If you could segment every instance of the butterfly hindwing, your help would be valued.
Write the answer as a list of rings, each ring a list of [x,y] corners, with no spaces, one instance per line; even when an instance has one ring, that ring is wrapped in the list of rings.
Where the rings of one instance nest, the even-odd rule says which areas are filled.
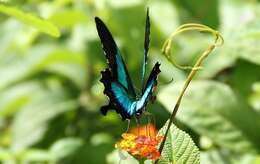
[[[100,80],[104,85],[105,88],[104,93],[105,94],[109,97],[109,104],[105,106],[101,107],[101,111],[105,116],[109,109],[115,109],[117,113],[119,113],[121,116],[123,120],[128,119],[130,119],[134,111],[132,106],[133,102],[134,101],[130,99],[128,94],[124,87],[121,84],[114,80],[110,80],[113,79],[111,73],[109,69],[107,69],[101,72],[102,76],[101,80]]]
[[[106,57],[108,61],[108,64],[112,74],[112,78],[113,78],[119,82],[120,84],[126,88],[127,93],[134,97],[136,96],[133,86],[124,62],[120,52],[110,32],[102,20],[97,17],[95,17],[96,27],[103,46],[103,49],[105,53]]]
[[[116,81],[112,81],[111,78],[111,72],[107,69],[104,71],[102,71],[102,75],[101,82],[104,84],[105,88],[104,92],[109,98],[109,105],[101,107],[102,114],[106,114],[107,110],[111,108],[115,109],[122,117],[123,121],[125,119],[130,119],[134,114],[138,113],[140,114],[147,104],[151,97],[153,92],[153,88],[157,85],[157,79],[159,72],[160,74],[160,70],[159,68],[160,64],[157,62],[154,66],[150,74],[146,84],[145,87],[144,92],[140,99],[136,100],[131,99],[122,85]]]
[[[144,88],[144,91],[142,97],[137,101],[137,105],[136,108],[139,109],[143,109],[146,105],[152,96],[153,90],[156,87],[157,83],[157,79],[158,75],[160,72],[160,64],[157,62],[154,66],[151,72]],[[138,109],[136,112],[140,112]]]

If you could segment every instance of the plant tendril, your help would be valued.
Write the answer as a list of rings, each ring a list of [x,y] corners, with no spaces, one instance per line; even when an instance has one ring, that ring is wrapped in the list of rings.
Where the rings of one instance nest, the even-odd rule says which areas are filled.
[[[175,117],[180,105],[182,99],[186,90],[194,76],[197,72],[199,70],[202,68],[202,63],[215,48],[224,44],[224,40],[220,33],[207,26],[199,24],[189,23],[191,24],[185,24],[178,27],[176,31],[172,33],[170,37],[167,39],[163,45],[162,49],[162,53],[168,60],[170,62],[175,66],[182,69],[191,69],[191,70],[186,80],[179,96],[175,105],[172,113],[170,117],[164,137],[161,143],[159,149],[159,151],[161,154],[164,147],[167,135]],[[172,46],[172,41],[174,37],[178,34],[188,31],[190,31],[193,30],[203,32],[208,32],[212,34],[215,38],[215,39],[214,43],[207,48],[198,59],[193,67],[187,66],[181,66],[174,62],[170,57],[170,50]],[[154,162],[156,163],[159,161],[157,160]]]
[[[199,70],[203,68],[201,66],[195,67],[197,66],[182,66],[177,63],[170,57],[171,55],[170,51],[172,46],[172,41],[175,36],[181,33],[188,31],[196,30],[202,32],[208,32],[215,36],[215,42],[214,44],[217,48],[217,46],[221,46],[224,42],[224,40],[222,36],[220,35],[218,31],[216,31],[209,27],[201,24],[189,23],[190,24],[185,24],[178,27],[175,32],[173,32],[170,36],[164,43],[162,49],[162,54],[166,57],[168,61],[174,65],[176,67],[180,69],[187,70],[187,69],[194,70]]]

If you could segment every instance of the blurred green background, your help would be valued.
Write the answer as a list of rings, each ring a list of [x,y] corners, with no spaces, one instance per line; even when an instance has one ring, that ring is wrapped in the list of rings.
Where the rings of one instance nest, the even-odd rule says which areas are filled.
[[[43,18],[51,22],[58,27],[61,33],[60,37],[53,37],[41,32],[29,24],[4,14],[0,13],[0,163],[86,163],[90,164],[103,163],[118,163],[119,160],[115,151],[114,144],[126,129],[126,125],[115,112],[109,112],[105,118],[99,113],[99,108],[107,103],[107,99],[103,94],[103,87],[99,81],[100,77],[100,71],[106,67],[106,62],[94,24],[94,17],[98,16],[108,25],[122,52],[131,76],[137,88],[140,88],[140,72],[142,57],[146,6],[150,7],[151,27],[151,41],[149,57],[149,70],[156,61],[160,62],[162,71],[160,75],[156,103],[148,105],[148,110],[155,115],[157,128],[162,127],[170,115],[177,96],[188,72],[175,68],[165,60],[160,51],[164,41],[180,24],[193,22],[205,24],[220,31],[225,40],[225,44],[213,52],[204,64],[204,69],[200,70],[189,88],[178,113],[175,123],[179,128],[187,132],[199,148],[201,153],[201,163],[210,164],[240,164],[260,163],[260,3],[256,0],[151,0],[147,1],[139,0],[130,0],[126,1],[114,0],[7,0],[3,1],[21,10]],[[200,33],[187,33],[174,39],[173,58],[176,62],[182,65],[193,65],[199,55],[212,41],[212,36]],[[173,82],[168,83],[173,77]],[[123,163],[129,163],[126,159]]]

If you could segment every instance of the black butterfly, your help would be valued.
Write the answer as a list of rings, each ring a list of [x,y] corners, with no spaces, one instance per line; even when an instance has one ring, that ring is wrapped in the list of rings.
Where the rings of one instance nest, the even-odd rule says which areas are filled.
[[[144,52],[144,59],[142,69],[142,97],[137,97],[127,69],[120,52],[111,34],[106,26],[101,19],[95,16],[95,20],[97,31],[102,43],[104,52],[107,59],[109,68],[107,68],[101,72],[102,76],[101,81],[105,87],[104,92],[109,98],[109,104],[101,107],[101,111],[104,116],[109,109],[113,109],[120,114],[123,120],[129,119],[134,115],[137,117],[141,115],[152,96],[153,89],[157,84],[157,77],[160,72],[159,65],[158,61],[154,66],[146,83],[144,86],[144,79],[147,62],[147,58],[149,47],[150,37],[149,39],[150,31],[150,23],[149,12],[147,9],[146,25],[145,29]]]

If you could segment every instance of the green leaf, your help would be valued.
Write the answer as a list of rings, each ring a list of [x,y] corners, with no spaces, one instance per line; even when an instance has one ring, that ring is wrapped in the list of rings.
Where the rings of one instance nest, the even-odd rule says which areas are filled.
[[[253,164],[259,164],[260,162],[260,155],[255,159]]]
[[[82,88],[85,86],[86,82],[86,70],[85,72],[86,66],[85,59],[83,54],[74,52],[69,50],[60,48],[56,48],[56,49],[50,52],[51,53],[46,53],[35,69],[40,71],[42,70],[46,70],[66,77],[72,81],[77,87]]]
[[[13,155],[11,151],[7,149],[0,148],[0,162],[3,161],[12,161],[10,160],[14,157],[11,155]]]
[[[258,83],[254,83],[252,89],[253,87],[253,93],[250,95],[249,100],[250,105],[257,111],[260,112],[260,82],[256,82]]]
[[[169,1],[161,1],[151,0],[153,1],[148,1],[149,3],[151,21],[165,36],[170,35],[170,34],[179,24],[178,14],[176,11],[176,7]],[[163,9],[163,10],[160,9],[164,8]],[[158,14],[159,13],[161,14]],[[162,19],[163,18],[165,19]]]
[[[210,150],[201,152],[201,163],[210,164],[216,164],[214,163],[221,164],[245,164],[252,163],[253,159],[250,157],[245,156],[247,155],[242,155],[238,156],[234,154],[231,154],[231,153],[221,149],[214,149]]]
[[[29,82],[25,83],[22,83],[6,89],[0,92],[0,118],[3,117],[10,116],[16,113],[17,109],[18,110],[32,99],[33,95],[30,93],[33,93],[39,91],[40,88],[41,90],[39,83],[33,82]]]
[[[49,149],[50,150],[36,149],[27,149],[23,152],[18,155],[21,161],[32,162],[43,162],[52,163],[50,162],[56,163],[61,160],[72,155],[83,145],[83,141],[79,138],[62,138],[54,143]]]
[[[252,85],[259,80],[260,74],[260,65],[257,65],[252,63],[245,60],[239,60],[236,62],[236,66],[234,67],[232,75],[230,75],[230,82],[232,86],[234,89],[235,90],[239,92],[239,94],[243,96],[243,98],[247,99],[248,97],[252,92]],[[246,78],[243,76],[250,74],[255,75],[253,76],[249,76]]]
[[[18,152],[21,151],[37,142],[42,138],[45,133],[49,121],[59,115],[70,110],[75,109],[78,105],[77,101],[73,100],[67,98],[66,92],[58,88],[54,88],[51,90],[47,88],[43,88],[43,89],[31,94],[33,94],[33,99],[26,105],[16,114],[12,123],[11,130],[12,128],[11,135],[12,139],[11,140],[11,147],[14,152]]]
[[[228,158],[226,154],[219,152],[221,151],[213,150],[209,150],[211,151],[201,152],[201,162],[204,163],[211,164],[215,163],[222,164],[227,164],[225,163],[231,164],[230,159],[232,158]]]
[[[26,149],[25,151],[20,154],[19,153],[19,157],[24,163],[25,161],[30,163],[37,162],[41,162],[41,163],[45,162],[49,162],[53,159],[51,159],[51,155],[47,150],[35,149]]]
[[[55,24],[59,27],[68,28],[68,27],[72,27],[77,24],[80,23],[86,23],[87,19],[87,18],[83,11],[79,10],[65,10],[63,11],[59,11],[51,16],[48,20],[49,20]],[[64,18],[66,18],[66,21],[64,21]]]
[[[225,41],[225,51],[222,52],[229,56],[233,56],[237,57],[242,58],[256,64],[260,65],[260,49],[258,45],[260,44],[259,38],[260,34],[260,25],[259,20],[260,13],[259,15],[260,4],[254,2],[250,3],[244,1],[228,0],[230,1],[220,0],[220,12],[222,20],[222,24],[221,28]]]
[[[128,8],[137,6],[141,4],[142,2],[142,0],[138,0],[124,1],[111,0],[109,1],[103,1],[107,3],[107,5],[110,5],[114,8]]]
[[[52,145],[49,151],[50,151],[52,158],[56,162],[72,155],[83,145],[83,141],[79,138],[64,138],[60,140],[59,140]]]
[[[213,148],[213,149],[206,151],[201,152],[201,163],[210,164],[258,164],[253,162],[256,161],[258,156],[254,154],[244,153],[246,154],[239,154],[233,153],[224,149],[218,148],[219,149]]]
[[[219,23],[218,17],[218,0],[213,0],[209,1],[205,0],[198,0],[194,1],[186,0],[173,0],[178,4],[179,10],[179,14],[183,21],[184,22],[191,22],[191,20],[199,21],[201,23],[206,25],[210,25],[212,28],[216,28],[217,27]],[[206,5],[207,7],[204,6]]]
[[[71,162],[72,163],[86,163],[87,160],[87,163],[106,163],[113,164],[113,161],[109,162],[106,162],[106,156],[113,150],[115,150],[114,145],[114,143],[108,144],[103,144],[95,145],[87,144],[87,143],[82,147],[81,147],[77,154]],[[115,161],[115,164],[116,164],[120,161],[118,160],[119,161]],[[126,161],[122,161],[123,164]]]
[[[118,164],[119,162],[124,163],[128,162],[126,163],[130,164],[138,164],[139,162],[132,156],[131,155],[124,151],[118,150],[114,150],[114,151],[108,154],[106,160],[107,163],[112,164]]]
[[[177,116],[178,119],[186,124],[198,133],[211,139],[214,143],[218,145],[236,152],[255,152],[259,147],[260,132],[256,131],[260,126],[259,114],[246,106],[241,99],[237,98],[230,88],[226,85],[218,82],[210,81],[193,81],[187,90],[180,106]],[[183,82],[179,82],[162,88],[158,96],[159,101],[171,112],[178,96],[183,86]]]
[[[183,131],[179,129],[173,124],[172,124],[169,132],[168,133],[164,148],[161,157],[159,161],[159,163],[173,163],[180,164],[178,163],[195,164],[199,164],[200,162],[200,154],[199,149],[198,149],[189,135]],[[166,131],[167,125],[168,127],[168,122],[160,129],[159,134],[164,135]]]
[[[109,143],[107,144],[114,142],[114,140],[113,140],[111,135],[106,133],[99,133],[92,135],[92,136],[90,140],[90,143],[95,146],[98,145],[104,144]]]
[[[25,58],[18,60],[13,61],[7,65],[0,65],[0,89],[4,88],[12,84],[34,75],[41,72],[46,71],[67,77],[70,80],[75,83],[76,87],[82,88],[86,83],[86,78],[85,69],[86,67],[84,55],[80,53],[76,53],[66,49],[59,48],[54,46],[46,45],[42,45],[40,46],[36,46],[27,53]]]
[[[55,37],[59,37],[60,35],[60,33],[57,27],[50,22],[46,20],[39,18],[30,13],[26,13],[23,11],[15,7],[5,5],[1,4],[0,5],[0,12],[9,16],[11,16],[23,22],[24,23],[29,25],[39,30],[40,31]]]

